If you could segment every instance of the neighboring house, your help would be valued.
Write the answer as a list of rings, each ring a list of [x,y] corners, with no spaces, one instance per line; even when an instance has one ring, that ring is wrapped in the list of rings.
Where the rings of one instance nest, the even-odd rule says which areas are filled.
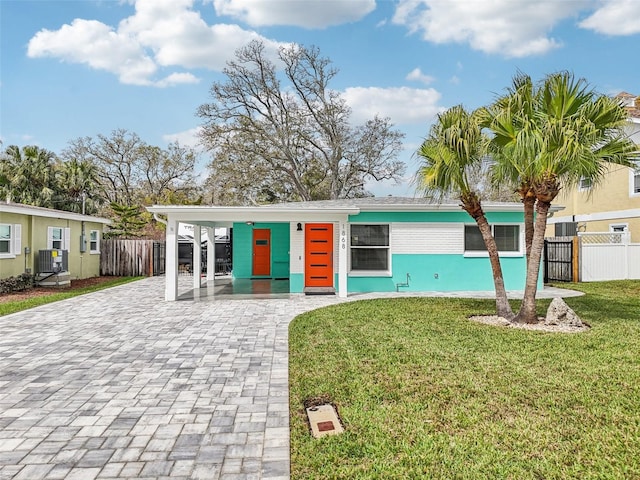
[[[166,279],[166,300],[177,300],[178,250],[178,232],[180,224],[192,224],[197,239],[201,228],[232,227],[233,275],[234,279],[287,279],[291,293],[337,292],[341,296],[357,292],[494,290],[491,266],[480,234],[473,219],[456,204],[442,205],[427,203],[426,199],[384,197],[346,200],[306,202],[250,207],[198,206],[154,206],[147,209],[167,218]],[[523,208],[521,203],[484,204],[485,211],[494,231],[501,255],[506,288],[510,290],[523,290],[525,283]],[[195,275],[193,287],[200,288],[200,275]]]
[[[68,272],[67,278],[78,279],[100,276],[100,245],[104,226],[111,222],[107,219],[57,210],[14,203],[0,202],[0,278],[15,276],[25,272],[36,274],[51,269],[39,264],[39,252],[45,250],[56,251],[55,258],[65,257],[66,261],[64,270]],[[57,251],[67,251],[64,255],[58,256]]]
[[[633,243],[640,243],[640,156],[636,168],[613,166],[609,168],[601,184],[593,187],[585,178],[576,188],[561,193],[554,202],[565,207],[561,216],[553,216],[548,223],[547,236],[572,236],[577,232],[629,232]],[[623,103],[629,115],[628,121],[625,129],[626,133],[636,144],[640,146],[640,98],[624,92],[617,96]]]

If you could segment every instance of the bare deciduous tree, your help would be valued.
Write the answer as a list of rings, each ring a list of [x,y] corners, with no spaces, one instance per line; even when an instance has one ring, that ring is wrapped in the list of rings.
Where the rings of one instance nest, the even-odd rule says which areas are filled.
[[[110,137],[100,134],[96,138],[86,137],[72,140],[62,154],[63,158],[91,162],[96,168],[101,194],[108,202],[129,206],[161,202],[167,198],[181,192],[193,197],[198,195],[194,192],[195,184],[194,168],[197,156],[192,149],[171,143],[166,150],[146,144],[138,135],[119,128],[112,132]]]
[[[212,102],[201,105],[197,113],[204,121],[201,137],[202,142],[213,154],[209,184],[215,191],[231,188],[234,183],[251,185],[248,189],[234,193],[236,203],[347,198],[366,195],[365,182],[373,180],[398,180],[404,171],[405,165],[395,159],[401,148],[402,133],[393,129],[389,119],[376,117],[359,126],[349,124],[351,110],[337,91],[328,87],[337,72],[328,59],[321,56],[318,49],[292,45],[279,49],[278,57],[283,67],[280,75],[275,63],[269,59],[264,44],[255,40],[236,52],[236,58],[224,68],[225,82],[215,82],[211,88]]]

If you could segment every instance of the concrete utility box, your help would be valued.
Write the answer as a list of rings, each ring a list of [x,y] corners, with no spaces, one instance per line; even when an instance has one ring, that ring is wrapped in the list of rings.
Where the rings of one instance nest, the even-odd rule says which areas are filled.
[[[312,434],[314,438],[319,438],[328,435],[336,435],[344,432],[344,430],[333,406],[326,403],[325,405],[313,406],[306,409],[307,414],[311,428]]]

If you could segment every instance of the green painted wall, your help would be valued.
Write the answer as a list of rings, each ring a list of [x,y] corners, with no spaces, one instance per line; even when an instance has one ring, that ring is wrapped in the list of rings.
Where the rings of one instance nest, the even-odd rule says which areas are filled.
[[[304,274],[296,273],[291,273],[289,281],[290,291],[292,293],[302,293],[304,288]]]
[[[406,274],[410,274],[409,287],[400,287],[400,291],[457,291],[461,290],[490,291],[494,290],[492,273],[488,257],[464,257],[460,255],[425,255],[393,254],[392,259],[392,277],[348,277],[348,292],[396,291],[396,284],[406,282]],[[523,257],[506,257],[501,260],[505,284],[508,290],[523,290],[525,282],[524,267],[525,261]],[[542,287],[541,279],[538,287]]]
[[[86,252],[80,252],[81,221],[68,220],[2,212],[0,216],[0,223],[17,224],[22,224],[21,241],[21,254],[14,259],[0,258],[0,279],[21,274],[27,269],[31,269],[32,274],[36,272],[36,267],[38,251],[47,248],[48,227],[70,228],[69,269],[71,279],[79,279],[100,276],[100,254],[90,254],[88,242]],[[103,224],[93,222],[85,222],[85,230],[88,241],[90,230],[103,231]],[[24,247],[30,247],[32,253],[24,255]]]
[[[233,274],[234,278],[252,278],[252,232],[254,228],[267,229],[271,229],[271,278],[289,278],[290,274],[289,272],[290,262],[289,254],[290,244],[290,227],[288,223],[261,223],[257,222],[253,227],[244,223],[233,223]]]

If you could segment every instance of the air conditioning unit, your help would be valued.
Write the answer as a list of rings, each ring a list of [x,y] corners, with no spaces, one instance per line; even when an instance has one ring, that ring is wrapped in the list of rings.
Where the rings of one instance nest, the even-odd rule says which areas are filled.
[[[562,222],[555,224],[555,236],[577,236],[577,222]]]
[[[57,273],[65,271],[68,271],[68,250],[62,250],[54,249],[52,250],[39,250],[38,259],[38,264],[37,269],[38,273]]]

